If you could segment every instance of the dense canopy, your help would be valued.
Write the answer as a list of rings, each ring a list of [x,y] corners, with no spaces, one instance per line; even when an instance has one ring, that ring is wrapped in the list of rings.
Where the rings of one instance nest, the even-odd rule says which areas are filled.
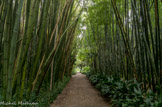
[[[94,74],[106,75],[107,77],[112,76],[127,81],[132,80],[142,84],[140,88],[146,91],[151,90],[158,95],[162,88],[162,0],[0,0],[0,101],[34,101],[43,102],[48,96],[48,100],[54,100],[50,98],[55,96],[56,92],[61,89],[58,87],[64,87],[60,84],[67,82],[72,73],[79,70],[84,73],[90,72]],[[47,97],[42,100],[42,96],[46,94]]]

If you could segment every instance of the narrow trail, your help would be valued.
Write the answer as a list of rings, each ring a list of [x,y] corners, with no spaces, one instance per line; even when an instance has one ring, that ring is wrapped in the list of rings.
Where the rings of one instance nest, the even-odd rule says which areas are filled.
[[[101,96],[100,92],[99,92],[93,87],[89,81],[86,76],[80,73],[75,74],[77,75],[73,75],[70,81],[67,85],[63,91],[51,105],[51,107],[110,107],[110,104],[104,100]]]

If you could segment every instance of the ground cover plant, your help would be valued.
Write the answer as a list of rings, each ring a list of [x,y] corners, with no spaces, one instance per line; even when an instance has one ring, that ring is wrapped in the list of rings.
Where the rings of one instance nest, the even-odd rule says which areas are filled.
[[[162,92],[161,94],[157,93],[155,93],[151,90],[143,90],[141,86],[142,86],[142,83],[139,83],[135,80],[128,80],[130,81],[120,79],[112,76],[108,76],[104,74],[98,74],[100,73],[93,74],[88,72],[87,75],[87,76],[91,82],[95,87],[96,88],[102,93],[102,95],[108,98],[111,98],[112,102],[112,106],[119,107],[134,107],[138,105],[138,107],[158,107],[162,106],[161,98],[162,96]]]

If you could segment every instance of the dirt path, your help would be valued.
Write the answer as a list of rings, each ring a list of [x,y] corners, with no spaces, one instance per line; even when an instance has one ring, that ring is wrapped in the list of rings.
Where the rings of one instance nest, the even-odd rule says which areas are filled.
[[[67,85],[63,91],[57,98],[51,106],[52,107],[110,107],[110,105],[105,101],[104,100],[101,96],[99,92],[95,89],[93,87],[89,81],[86,76],[80,73],[75,74],[77,75],[73,75],[70,81]]]

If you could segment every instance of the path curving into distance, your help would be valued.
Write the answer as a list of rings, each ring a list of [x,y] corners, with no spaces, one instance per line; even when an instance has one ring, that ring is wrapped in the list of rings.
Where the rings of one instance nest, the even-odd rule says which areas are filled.
[[[52,105],[51,103],[51,107],[110,107],[110,104],[104,100],[101,96],[100,92],[97,91],[91,84],[86,76],[80,73],[75,74],[77,75],[73,75],[71,79],[60,95],[59,94],[57,98],[53,103]]]

